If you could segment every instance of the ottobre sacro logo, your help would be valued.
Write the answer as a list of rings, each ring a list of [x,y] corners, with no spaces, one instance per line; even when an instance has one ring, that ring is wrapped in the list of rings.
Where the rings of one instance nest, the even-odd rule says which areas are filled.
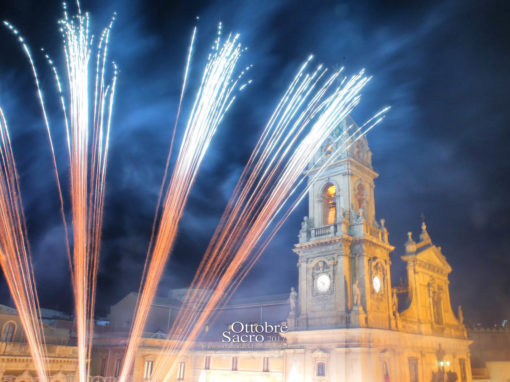
[[[282,322],[281,324],[269,324],[268,322],[258,323],[243,323],[239,321],[236,321],[229,325],[228,330],[223,331],[221,342],[226,343],[247,343],[258,342],[258,343],[267,341],[276,342],[276,341],[280,342],[284,340],[279,334],[285,334],[288,330],[288,326],[286,322]]]

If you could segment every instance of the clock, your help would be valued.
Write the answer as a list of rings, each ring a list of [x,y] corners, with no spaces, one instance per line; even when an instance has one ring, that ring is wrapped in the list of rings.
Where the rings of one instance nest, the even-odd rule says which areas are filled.
[[[373,287],[376,293],[379,293],[381,290],[382,285],[381,284],[381,280],[379,276],[375,276],[373,279]]]
[[[323,293],[328,291],[330,287],[331,283],[331,282],[330,278],[328,274],[323,273],[318,276],[316,280],[316,287],[318,291]]]

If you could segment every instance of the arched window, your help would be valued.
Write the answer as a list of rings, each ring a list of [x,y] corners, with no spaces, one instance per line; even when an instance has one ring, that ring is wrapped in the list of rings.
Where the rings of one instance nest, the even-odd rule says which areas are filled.
[[[334,224],[336,221],[337,210],[336,201],[336,195],[337,193],[336,186],[328,182],[324,188],[322,193],[323,213],[323,225],[327,225]]]
[[[434,292],[432,301],[433,305],[433,310],[434,320],[435,324],[441,325],[443,324],[442,303],[441,293],[439,292]]]
[[[326,376],[325,363],[323,362],[318,362],[317,365],[316,376],[321,377],[322,377]]]
[[[16,327],[15,323],[11,322],[8,322],[8,323],[4,325],[2,332],[1,340],[4,342],[11,342],[13,341]]]

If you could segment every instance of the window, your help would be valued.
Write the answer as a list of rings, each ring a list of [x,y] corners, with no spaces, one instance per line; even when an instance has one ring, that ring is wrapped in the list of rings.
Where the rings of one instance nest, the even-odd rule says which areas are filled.
[[[441,295],[439,291],[433,293],[432,304],[433,302],[433,313],[434,323],[438,325],[442,325],[443,323],[442,300]]]
[[[317,365],[316,376],[322,377],[326,376],[325,363],[323,362],[318,362]]]
[[[409,381],[412,382],[419,382],[418,375],[418,359],[414,357],[410,357],[408,360],[409,368]]]
[[[269,372],[269,357],[264,357],[263,360],[263,372]]]
[[[120,358],[116,360],[114,376],[117,377],[119,376],[120,372],[121,362],[121,358]]]
[[[211,361],[211,357],[210,356],[206,356],[205,358],[204,367],[205,370],[209,370],[210,368]]]
[[[1,337],[3,342],[12,342],[14,338],[14,335],[16,327],[15,323],[11,322],[8,322],[4,327],[2,333],[2,337]]]
[[[334,224],[336,221],[336,186],[328,182],[324,188],[322,195],[323,211],[323,225],[329,225]]]
[[[185,372],[185,362],[180,362],[178,365],[178,372],[177,374],[178,380],[184,380]]]
[[[144,375],[144,379],[149,381],[152,375],[153,367],[153,361],[151,360],[147,360],[146,362],[145,360]]]
[[[237,371],[238,369],[238,357],[233,357],[232,360],[232,369],[233,371]]]
[[[460,373],[461,379],[460,377],[460,382],[467,382],[466,364],[466,360],[462,358],[460,360],[459,358]]]

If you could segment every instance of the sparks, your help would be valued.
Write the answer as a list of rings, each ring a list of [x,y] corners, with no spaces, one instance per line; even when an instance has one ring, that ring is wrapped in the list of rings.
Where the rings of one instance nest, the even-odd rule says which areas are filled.
[[[63,42],[69,98],[68,108],[63,108],[64,118],[68,127],[67,137],[70,167],[71,203],[73,233],[72,270],[78,343],[79,381],[87,382],[89,374],[88,363],[92,346],[96,282],[99,259],[103,218],[106,174],[112,111],[117,75],[117,71],[114,63],[112,77],[108,83],[106,79],[106,67],[109,36],[115,16],[101,34],[98,44],[94,47],[89,25],[90,21],[87,12],[70,18],[66,11],[60,23]],[[91,95],[89,89],[91,82],[90,67],[91,55],[95,47],[96,51],[94,91]]]
[[[168,259],[177,233],[178,223],[182,215],[188,196],[197,174],[198,170],[213,136],[227,111],[235,99],[235,90],[239,88],[244,71],[235,77],[236,68],[243,51],[238,35],[231,35],[223,42],[221,36],[221,24],[217,36],[208,59],[202,78],[186,127],[173,172],[161,203],[161,214],[155,235],[148,252],[135,315],[131,329],[128,345],[119,378],[121,382],[127,381],[149,312],[153,300],[166,263]],[[194,31],[186,68],[183,89],[185,87],[195,33]]]
[[[302,197],[298,197],[284,213],[280,214],[284,206],[288,206],[303,173],[315,154],[336,127],[340,125],[359,102],[361,89],[371,80],[362,73],[339,81],[342,69],[326,76],[327,70],[320,65],[312,72],[308,71],[311,56],[302,66],[279,103],[264,130],[244,170],[206,252],[168,337],[170,341],[160,354],[153,375],[156,380],[169,381],[175,372],[176,362],[184,355],[217,307],[225,303],[248,272],[279,228]],[[337,143],[338,149],[329,161],[333,160],[381,119],[382,111],[360,128],[350,133],[347,127]],[[275,227],[269,232],[273,222]]]
[[[99,259],[104,204],[105,186],[110,128],[117,73],[117,69],[114,63],[110,81],[106,80],[108,45],[109,38],[115,15],[108,26],[102,32],[96,47],[93,43],[93,37],[90,32],[90,16],[82,12],[77,1],[78,15],[70,17],[67,11],[67,4],[63,2],[64,16],[59,22],[63,41],[66,75],[65,85],[61,81],[57,69],[48,54],[44,54],[55,77],[66,132],[69,161],[73,243],[71,250],[63,199],[63,195],[52,137],[50,123],[36,67],[29,46],[16,28],[8,22],[4,22],[8,29],[17,37],[30,64],[49,141],[61,207],[61,214],[64,226],[74,295],[78,343],[79,380],[83,382],[88,381],[88,363],[92,345],[96,282]],[[95,68],[91,63],[91,56],[96,51]],[[67,101],[65,96],[65,87],[69,95]],[[92,66],[96,75],[91,78]],[[93,94],[88,90],[93,83]]]
[[[40,311],[32,265],[24,213],[22,204],[17,171],[16,168],[7,125],[2,109],[0,107],[0,264],[10,291],[24,330],[35,367],[40,381],[45,382],[49,381],[46,366],[46,358],[44,334],[42,324],[39,319]]]

